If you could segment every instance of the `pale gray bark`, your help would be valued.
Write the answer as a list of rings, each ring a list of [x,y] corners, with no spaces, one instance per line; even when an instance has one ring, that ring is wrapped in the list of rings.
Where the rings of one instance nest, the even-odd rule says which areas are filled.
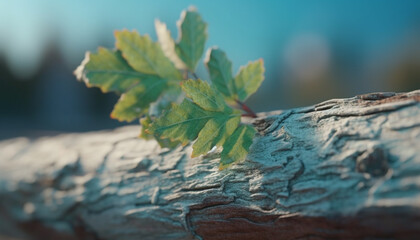
[[[190,159],[191,147],[179,148],[172,151],[160,148],[155,142],[138,139],[139,127],[133,126],[107,131],[77,134],[67,134],[36,139],[19,138],[0,142],[0,236],[13,238],[52,239],[262,239],[342,238],[346,239],[363,238],[414,238],[420,234],[420,91],[403,94],[383,93],[327,101],[314,106],[261,115],[254,123],[259,130],[246,160],[224,171],[218,171],[219,155],[217,151],[200,158]]]

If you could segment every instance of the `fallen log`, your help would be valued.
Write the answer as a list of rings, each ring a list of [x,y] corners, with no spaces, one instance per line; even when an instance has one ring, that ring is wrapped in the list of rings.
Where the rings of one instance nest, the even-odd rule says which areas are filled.
[[[384,238],[413,239],[420,235],[420,90],[408,93],[374,93],[347,99],[334,99],[308,107],[262,114],[253,123],[258,130],[246,160],[223,171],[218,171],[219,151],[214,151],[202,157],[191,159],[191,146],[179,147],[175,150],[161,149],[155,141],[147,141],[137,138],[140,126],[130,126],[108,131],[68,134],[35,139],[17,138],[0,142],[0,238],[9,239],[335,239]]]

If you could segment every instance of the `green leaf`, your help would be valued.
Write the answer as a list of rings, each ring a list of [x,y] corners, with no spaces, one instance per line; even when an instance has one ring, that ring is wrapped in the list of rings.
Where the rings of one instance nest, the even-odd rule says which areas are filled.
[[[179,105],[175,105],[167,111],[159,118],[152,124],[151,131],[163,138],[169,138],[172,140],[177,140],[181,141],[183,145],[187,144],[191,141],[196,139],[200,130],[202,129],[209,119],[216,116],[208,115],[206,111],[190,101],[186,99]]]
[[[197,81],[193,80],[186,80],[188,81],[183,81],[181,86],[184,91],[189,98],[195,103],[205,110],[212,111],[223,111],[228,107],[225,103],[222,96],[216,91],[208,84],[200,80]]]
[[[213,144],[209,144],[213,147],[218,143],[222,144],[224,142],[219,139],[224,139],[225,131],[229,130],[227,135],[230,131],[231,122],[229,128],[225,128],[228,121],[233,118],[236,118],[240,120],[240,113],[227,106],[223,101],[222,96],[212,89],[208,83],[200,80],[195,81],[191,80],[183,82],[182,87],[188,96],[190,96],[192,101],[186,99],[179,105],[174,105],[170,110],[166,111],[164,115],[156,120],[156,121],[152,126],[152,132],[153,132],[162,137],[180,141],[184,144],[196,139],[199,135],[203,138],[209,137],[205,132],[201,133],[200,131],[208,124],[206,129],[210,129],[211,125],[215,126],[219,126],[220,131],[211,133],[216,135],[210,137],[214,139]],[[198,155],[206,152],[199,151]]]
[[[209,71],[210,77],[213,84],[225,97],[228,102],[244,101],[258,89],[264,79],[264,72],[263,61],[259,60],[248,63],[248,65],[241,67],[235,78],[232,77],[232,64],[223,51],[214,47],[208,51],[206,59],[206,64]]]
[[[174,148],[180,144],[180,142],[176,141],[172,141],[169,139],[161,139],[156,136],[152,133],[146,130],[151,126],[152,122],[153,124],[153,118],[148,115],[147,115],[141,119],[140,120],[141,128],[141,132],[139,136],[141,138],[148,140],[155,138],[159,145],[163,148],[170,148],[170,149]]]
[[[191,8],[187,11],[182,11],[181,18],[178,23],[180,35],[179,41],[175,48],[178,55],[186,64],[191,72],[195,71],[197,64],[203,54],[207,37],[207,25],[202,19],[198,12],[195,9]]]
[[[236,76],[234,80],[237,91],[237,95],[240,101],[244,101],[258,89],[264,79],[264,68],[262,59],[256,61],[248,63],[247,65],[240,68],[239,72]]]
[[[235,100],[236,87],[235,87],[232,75],[232,65],[231,61],[227,58],[226,54],[221,50],[216,48],[212,48],[207,52],[207,56],[205,62],[206,65],[209,71],[210,77],[213,84],[228,100]]]
[[[93,53],[87,52],[85,58],[80,66],[74,72],[79,81],[84,81],[88,87],[99,87],[104,92],[116,91],[117,92],[123,92],[137,83],[147,75],[138,72],[131,68],[121,55],[121,52],[109,50],[104,48],[99,48],[97,53]]]
[[[188,68],[185,63],[181,60],[175,50],[175,42],[171,36],[170,32],[167,28],[166,24],[161,22],[157,19],[155,21],[155,28],[159,43],[160,43],[163,52],[167,58],[171,60],[174,64],[176,68],[183,70],[185,70]]]
[[[104,92],[116,92],[122,94],[110,116],[121,121],[130,121],[145,116],[140,121],[142,129],[139,137],[147,139],[155,138],[162,147],[172,148],[180,144],[185,145],[194,140],[192,155],[194,157],[208,152],[216,146],[222,147],[220,169],[245,158],[252,143],[252,139],[256,131],[250,126],[241,124],[241,111],[232,109],[228,104],[236,103],[240,104],[257,90],[264,78],[264,70],[262,60],[249,63],[246,67],[241,67],[236,77],[232,76],[232,64],[223,51],[215,48],[209,50],[205,62],[210,74],[212,85],[200,80],[186,80],[179,84],[183,78],[180,69],[186,78],[189,72],[194,73],[198,62],[202,56],[207,38],[207,25],[195,9],[190,8],[182,13],[178,23],[179,35],[178,41],[175,42],[165,24],[156,19],[155,25],[159,43],[152,41],[148,35],[141,35],[137,32],[125,30],[115,32],[116,42],[116,50],[111,50],[100,48],[97,53],[87,53],[82,63],[75,71],[75,76],[89,87],[98,87]],[[185,94],[186,98],[181,93],[181,87]],[[183,99],[182,104],[175,104]]]
[[[149,140],[154,138],[154,135],[146,131],[151,125],[153,121],[149,115],[146,115],[146,116],[140,119],[140,123],[142,127],[141,126],[141,131],[139,137],[146,140]]]
[[[223,102],[223,97],[219,94],[206,82],[199,80],[195,81],[189,80],[183,82],[182,87],[186,94],[192,101],[186,99],[179,105],[175,105],[162,116],[155,121],[150,128],[153,133],[160,137],[181,141],[184,145],[191,141],[196,140],[193,146],[192,158],[208,152],[215,146],[223,146],[221,166],[228,165],[245,157],[252,142],[252,137],[256,131],[250,126],[239,126],[240,122],[240,112],[229,107]]]
[[[152,41],[148,35],[141,36],[135,31],[131,32],[127,30],[115,31],[116,43],[116,47],[122,52],[123,56],[134,69],[140,72],[148,74],[154,74],[166,79],[176,79],[181,80],[182,78],[180,72],[176,69],[174,65],[164,54],[159,44]]]
[[[99,48],[97,53],[87,53],[85,58],[82,63],[75,71],[76,77],[85,82],[87,86],[93,86],[98,87],[105,92],[113,91],[119,93],[123,93],[112,112],[110,117],[123,121],[131,121],[142,116],[148,112],[151,104],[155,102],[159,99],[163,99],[168,92],[180,92],[179,81],[181,77],[179,72],[168,59],[164,56],[160,47],[157,43],[153,43],[148,36],[141,36],[134,32],[122,31],[116,33],[117,39],[117,45],[122,49],[114,51],[103,48]],[[127,55],[130,60],[126,61]]]
[[[245,158],[253,141],[253,138],[256,132],[254,128],[248,125],[243,125],[236,129],[234,133],[228,138],[223,146],[223,149],[221,155],[221,160],[219,168],[224,169],[233,163],[234,163]]]
[[[111,117],[119,120],[120,121],[132,121],[137,118],[147,113],[149,109],[151,103],[155,102],[161,95],[164,90],[168,87],[168,81],[160,78],[156,76],[150,76],[147,78],[143,79],[140,83],[123,94],[121,96],[114,108],[111,114]]]
[[[225,142],[227,138],[231,135],[238,126],[240,122],[240,116],[233,117],[227,116],[222,116],[222,117],[210,119],[206,124],[201,130],[198,136],[197,141],[193,144],[193,148],[192,157],[195,157],[208,152],[215,146],[222,146]]]

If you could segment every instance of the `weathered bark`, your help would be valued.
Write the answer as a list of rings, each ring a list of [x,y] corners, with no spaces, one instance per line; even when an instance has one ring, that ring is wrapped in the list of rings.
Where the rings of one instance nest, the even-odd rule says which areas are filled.
[[[159,148],[155,142],[138,139],[139,127],[131,126],[110,131],[76,134],[68,134],[31,140],[24,137],[0,142],[0,236],[40,239],[266,239],[417,238],[420,232],[420,91],[403,94],[383,93],[327,101],[314,106],[261,115],[254,123],[259,130],[246,161],[223,171],[218,170],[218,151],[199,158],[190,159],[191,146],[170,151]]]

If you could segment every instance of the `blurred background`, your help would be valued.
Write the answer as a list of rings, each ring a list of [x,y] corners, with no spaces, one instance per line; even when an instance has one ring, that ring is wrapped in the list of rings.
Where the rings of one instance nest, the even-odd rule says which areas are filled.
[[[310,105],[332,98],[351,97],[358,94],[379,91],[408,91],[420,88],[420,0],[385,1],[381,0],[359,0],[347,1],[325,0],[314,1],[306,0],[229,0],[194,1],[190,0],[126,0],[122,1],[100,0],[75,0],[67,1],[45,0],[0,0],[0,139],[21,136],[33,137],[64,132],[84,131],[111,128],[125,124],[109,118],[109,114],[118,97],[113,94],[102,94],[98,89],[86,88],[84,84],[76,81],[72,73],[82,60],[86,51],[95,51],[98,46],[113,48],[114,42],[113,31],[124,28],[138,30],[141,34],[148,33],[155,39],[154,19],[158,18],[167,24],[175,39],[177,35],[176,22],[179,18],[181,11],[191,5],[196,6],[204,19],[209,25],[207,47],[216,45],[225,51],[233,62],[233,73],[249,61],[263,57],[266,69],[266,79],[259,91],[249,99],[249,105],[258,112]],[[198,71],[199,77],[208,77],[201,62]]]

